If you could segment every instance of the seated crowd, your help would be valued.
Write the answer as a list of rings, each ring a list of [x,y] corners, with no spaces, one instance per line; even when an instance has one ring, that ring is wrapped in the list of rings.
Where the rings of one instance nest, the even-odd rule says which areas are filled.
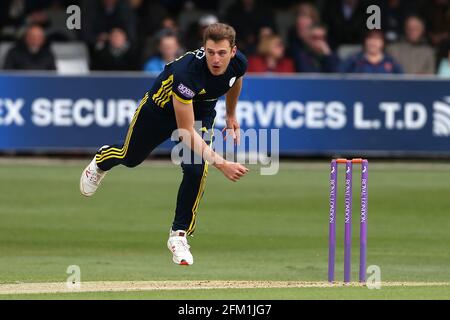
[[[181,0],[175,1],[159,0],[2,0],[0,6],[0,43],[15,42],[5,55],[1,68],[7,70],[56,70],[55,56],[49,44],[56,42],[82,42],[89,50],[89,70],[107,70],[160,72],[168,62],[172,61],[184,53],[201,47],[203,28],[218,21],[229,23],[235,27],[238,35],[238,47],[249,59],[248,71],[256,73],[350,73],[416,74],[450,76],[450,0],[380,0],[382,29],[369,31],[366,26],[366,6],[375,1],[357,0],[312,1],[290,0],[267,1],[247,0],[209,1],[205,0]],[[81,29],[72,31],[66,27],[66,7],[75,3],[81,7]],[[286,15],[276,15],[281,12]]]

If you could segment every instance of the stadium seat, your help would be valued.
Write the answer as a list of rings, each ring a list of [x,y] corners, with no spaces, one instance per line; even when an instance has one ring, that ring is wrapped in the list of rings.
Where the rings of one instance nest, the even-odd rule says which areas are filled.
[[[88,74],[89,72],[89,68],[86,60],[82,59],[57,59],[56,62],[56,68],[58,73],[61,74]]]
[[[362,50],[362,49],[361,45],[357,44],[356,45],[352,44],[345,44],[339,46],[337,52],[338,55],[341,60],[346,60],[346,59]]]
[[[14,44],[14,42],[1,42],[0,45],[0,69],[4,69],[4,62],[7,54]]]
[[[275,22],[277,30],[281,37],[282,37],[284,41],[288,41],[288,34],[290,27],[292,27],[295,23],[295,13],[290,10],[278,10],[275,15]]]
[[[54,43],[51,45],[51,49],[55,56],[56,61],[56,65],[58,73],[63,74],[84,74],[89,73],[89,55],[88,50],[85,44],[81,42],[75,42],[67,43]]]

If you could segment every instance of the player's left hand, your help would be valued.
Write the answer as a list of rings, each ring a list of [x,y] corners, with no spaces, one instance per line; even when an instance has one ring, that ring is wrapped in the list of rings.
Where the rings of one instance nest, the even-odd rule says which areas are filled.
[[[226,132],[224,139],[226,142],[227,137],[230,135],[233,139],[235,143],[235,145],[240,145],[240,126],[236,118],[237,117],[227,117],[226,120],[226,127],[222,130],[222,134],[225,130]]]

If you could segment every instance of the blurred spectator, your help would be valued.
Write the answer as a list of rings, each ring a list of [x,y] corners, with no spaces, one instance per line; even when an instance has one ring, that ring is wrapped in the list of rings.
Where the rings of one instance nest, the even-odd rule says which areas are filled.
[[[136,18],[136,24],[138,32],[140,37],[143,38],[147,36],[153,36],[156,32],[156,31],[160,30],[164,19],[168,17],[168,10],[162,5],[160,1],[156,1],[152,0],[151,1],[141,0],[128,0],[129,6],[133,11]]]
[[[298,6],[295,24],[289,31],[288,35],[288,39],[292,55],[296,55],[299,50],[304,47],[305,39],[308,33],[311,26],[320,22],[320,18],[318,10],[312,4],[308,3],[303,3]]]
[[[404,16],[405,12],[402,0],[386,0],[386,4],[381,8],[382,16],[382,25],[385,32],[386,41],[391,42],[398,41],[403,30],[402,30],[404,23]]]
[[[202,11],[201,9],[197,8],[196,4],[192,1],[185,1],[184,3],[183,10],[177,16],[177,22],[180,27],[180,30],[182,30],[182,32],[186,32],[187,30],[193,26],[196,26],[201,16],[206,14],[206,11]]]
[[[446,48],[447,56],[441,60],[438,69],[438,75],[442,77],[449,78],[450,78],[450,45],[449,42],[446,46]]]
[[[380,0],[379,2],[382,18],[381,25],[383,29],[385,34],[385,38],[388,43],[393,42],[399,41],[402,34],[404,30],[404,23],[407,17],[415,14],[420,11],[421,2],[430,0]],[[366,1],[366,6],[372,4],[370,1]],[[372,3],[377,5],[378,3]]]
[[[210,14],[205,15],[201,16],[198,22],[189,27],[186,33],[184,44],[188,51],[193,51],[203,46],[203,38],[204,30],[211,24],[219,22],[218,18],[214,15]]]
[[[103,46],[104,42],[108,41],[110,31],[114,28],[118,28],[124,31],[130,42],[133,42],[136,38],[136,20],[133,12],[128,2],[121,0],[84,0],[84,6],[82,9],[82,26],[81,30],[83,39],[92,47],[99,46]]]
[[[291,73],[295,72],[294,62],[289,58],[285,56],[285,47],[283,42],[280,36],[276,35],[270,35],[272,36],[263,37],[258,47],[258,55],[250,56],[248,64],[248,72],[263,73],[267,72],[284,73]]]
[[[118,28],[113,28],[109,34],[107,42],[103,46],[99,47],[94,51],[92,69],[95,70],[116,70],[120,71],[133,70],[137,70],[137,57],[131,43],[129,41],[125,32]]]
[[[310,27],[308,32],[305,37],[305,46],[297,52],[295,56],[293,56],[296,66],[297,72],[320,73],[332,73],[338,71],[339,64],[339,60],[337,56],[330,48],[327,42],[327,31],[325,26],[317,24]]]
[[[324,21],[329,28],[329,37],[332,48],[336,48],[339,44],[356,44],[361,42],[363,33],[366,29],[365,23],[366,19],[365,7],[362,4],[360,0],[333,0],[325,6]]]
[[[161,24],[153,36],[148,36],[144,39],[142,48],[140,54],[140,66],[145,65],[149,57],[159,54],[158,50],[159,42],[159,37],[160,33],[168,32],[169,31],[176,35],[179,40],[180,37],[179,28],[176,21],[172,17],[168,16],[161,20]]]
[[[50,42],[57,41],[75,41],[77,36],[75,30],[69,30],[66,24],[68,16],[66,12],[66,4],[64,0],[48,0],[49,6],[38,11],[34,12],[27,17],[27,21],[32,23],[39,24],[45,26],[45,30],[48,38]]]
[[[427,29],[429,32],[430,41],[434,46],[438,47],[445,43],[449,40],[450,24],[450,9],[449,0],[427,0],[423,5],[422,12],[424,12],[427,25]]]
[[[159,42],[158,48],[159,54],[151,58],[147,61],[144,67],[144,71],[148,72],[159,73],[163,70],[166,64],[173,61],[181,55],[181,50],[177,36],[169,30],[163,30],[159,36],[158,34]]]
[[[42,27],[38,25],[31,25],[26,31],[24,39],[19,41],[8,53],[5,59],[4,69],[11,70],[55,70],[55,59],[46,42],[46,39],[44,31]]]
[[[275,31],[272,28],[268,27],[264,27],[260,28],[260,29],[258,33],[257,42],[259,45],[263,39],[267,37],[270,37],[276,35]],[[255,48],[255,53],[253,54],[256,54],[256,50]]]
[[[50,8],[56,6],[60,6],[61,4],[66,2],[66,0],[2,0],[0,3],[0,39],[15,40],[22,31],[23,33],[25,25],[38,24],[45,28],[46,28],[50,25],[49,17],[45,12]],[[74,0],[70,2],[77,4],[78,0]]]
[[[18,0],[20,1],[12,0],[2,0],[0,3],[0,38],[3,39],[10,40],[15,39],[18,32],[19,28],[24,22],[26,14],[26,5],[25,0]]]
[[[161,27],[163,29],[169,29],[173,31],[174,33],[178,34],[179,32],[179,28],[175,19],[169,16],[166,16],[161,22],[160,28]]]
[[[388,46],[387,52],[402,65],[405,73],[416,74],[435,74],[435,53],[431,46],[426,43],[425,37],[425,25],[421,18],[417,16],[410,16],[405,21],[405,39],[398,43]]]
[[[363,52],[351,57],[342,64],[341,71],[345,73],[373,73],[396,74],[403,72],[401,66],[392,58],[384,52],[385,43],[383,31],[377,30],[369,30],[365,36]]]
[[[235,27],[237,34],[237,47],[243,52],[248,55],[253,54],[256,48],[259,30],[263,27],[269,27],[273,30],[275,30],[274,17],[274,12],[267,8],[264,3],[266,1],[244,0],[238,0],[235,4],[230,7],[226,15],[226,22]]]

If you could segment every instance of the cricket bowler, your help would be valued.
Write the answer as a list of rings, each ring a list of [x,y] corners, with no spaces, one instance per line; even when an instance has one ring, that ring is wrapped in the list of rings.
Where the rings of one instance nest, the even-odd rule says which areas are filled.
[[[196,225],[196,217],[200,201],[204,192],[209,163],[218,169],[231,181],[237,181],[247,173],[248,169],[241,164],[225,160],[210,147],[212,137],[204,132],[212,132],[216,114],[215,105],[221,96],[226,95],[226,130],[238,145],[240,141],[239,126],[235,112],[243,81],[243,77],[247,69],[247,59],[236,47],[236,32],[231,26],[220,23],[209,25],[204,34],[203,47],[193,52],[189,52],[167,65],[155,81],[152,88],[146,93],[137,109],[131,122],[125,140],[117,144],[106,145],[100,148],[93,159],[82,173],[80,181],[80,191],[84,196],[91,197],[96,191],[105,175],[114,167],[120,165],[132,168],[142,163],[157,146],[171,137],[174,131],[178,130],[180,143],[186,144],[194,156],[200,157],[200,161],[182,162],[183,177],[178,193],[174,220],[170,230],[167,245],[173,256],[173,262],[180,265],[192,265],[194,261],[186,238],[194,233]],[[201,128],[193,127],[196,122],[202,122]]]

